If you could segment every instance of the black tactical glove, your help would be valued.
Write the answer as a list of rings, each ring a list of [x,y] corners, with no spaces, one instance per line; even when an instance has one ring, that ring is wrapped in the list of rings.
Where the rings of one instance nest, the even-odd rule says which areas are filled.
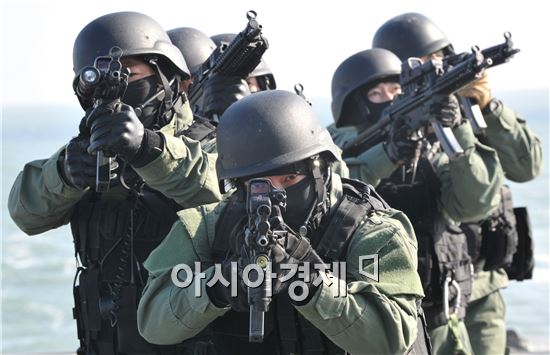
[[[90,145],[87,152],[103,151],[120,155],[124,160],[129,161],[137,154],[141,147],[145,132],[144,126],[137,117],[132,107],[126,104],[120,103],[115,107],[109,104],[99,106],[91,112],[87,119],[86,124],[90,129]]]
[[[453,95],[437,95],[432,98],[429,102],[425,108],[427,110],[426,114],[431,117],[440,122],[444,127],[448,127],[452,128],[459,124],[461,119],[460,107],[457,98]]]
[[[211,286],[206,286],[207,293],[212,303],[218,307],[225,307],[230,306],[234,311],[241,312],[245,312],[249,311],[248,294],[247,288],[242,278],[242,272],[248,261],[247,261],[246,257],[240,257],[236,256],[228,260],[224,260],[221,264],[221,272],[224,279],[231,283],[226,287],[221,282],[217,282]],[[237,293],[233,296],[231,295],[232,267],[231,262],[237,262],[236,272],[237,288]]]
[[[232,104],[245,96],[250,95],[250,91],[246,81],[239,77],[219,75],[213,75],[203,84],[202,103],[202,113],[209,118],[215,115],[221,116],[226,109]]]
[[[88,137],[83,136],[79,136],[72,139],[66,147],[64,153],[58,161],[58,169],[62,178],[68,185],[76,188],[82,190],[88,187],[94,187],[96,182],[96,171],[97,159],[96,155],[89,154],[87,150],[90,144]],[[118,168],[118,163],[112,158],[110,172]],[[117,175],[112,173],[110,178],[114,179]]]
[[[293,281],[303,281],[307,289],[307,294],[304,300],[299,301],[295,300],[291,297],[291,300],[296,304],[306,304],[312,298],[320,283],[313,283],[319,277],[319,271],[314,267],[317,265],[324,265],[323,261],[315,251],[307,238],[295,235],[293,232],[289,231],[285,238],[279,238],[275,244],[271,247],[272,263],[273,272],[277,274],[278,280],[273,280],[273,293],[279,293],[288,288]],[[289,268],[295,269],[299,268],[297,272],[291,277],[288,276]],[[306,279],[299,276],[302,270],[309,275]],[[301,294],[302,289],[296,288],[295,291],[299,297]],[[310,268],[304,269],[305,263],[308,263]],[[281,283],[281,276],[286,281]]]
[[[402,164],[407,161],[414,159],[422,143],[420,139],[412,137],[404,120],[400,118],[396,118],[392,123],[386,143],[384,145],[386,152],[391,161],[397,164]]]

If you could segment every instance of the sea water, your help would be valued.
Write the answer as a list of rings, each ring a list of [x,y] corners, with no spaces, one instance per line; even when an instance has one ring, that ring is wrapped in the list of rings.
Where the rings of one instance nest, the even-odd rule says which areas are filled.
[[[63,226],[35,236],[26,236],[11,220],[7,207],[8,196],[15,178],[26,162],[49,157],[72,137],[78,134],[78,127],[82,114],[77,106],[14,106],[2,108],[2,241],[1,245],[2,263],[2,351],[14,353],[31,352],[73,352],[78,346],[75,322],[72,318],[72,288],[76,264],[72,239],[69,227]],[[549,244],[549,185],[548,181],[549,131],[548,90],[535,90],[531,91],[497,93],[497,96],[527,119],[530,128],[541,138],[544,147],[545,165],[539,177],[529,183],[521,184],[510,183],[516,206],[528,206],[533,228],[536,265],[533,280],[521,282],[511,282],[509,287],[502,292],[506,303],[507,327],[514,329],[527,338],[533,349],[544,352],[548,351],[550,263]],[[319,98],[311,98],[314,107],[324,125],[331,123],[330,100]]]

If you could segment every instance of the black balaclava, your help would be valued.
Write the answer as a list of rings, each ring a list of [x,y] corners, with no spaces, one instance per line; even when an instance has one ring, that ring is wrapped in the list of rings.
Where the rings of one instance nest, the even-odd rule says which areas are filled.
[[[163,92],[158,95],[161,90],[161,88],[156,75],[151,75],[144,78],[129,83],[122,101],[135,109],[136,113],[140,120],[146,128],[151,128],[157,121],[162,102]]]
[[[370,120],[371,120],[375,123],[379,121],[384,110],[391,105],[392,101],[388,101],[380,103],[374,103],[367,99],[367,105],[370,112]]]
[[[388,101],[381,103],[373,103],[368,98],[368,91],[377,85],[382,82],[399,82],[391,78],[384,78],[368,84],[356,90],[350,95],[345,114],[347,115],[350,125],[359,127],[359,131],[366,129],[375,124],[379,121],[384,110],[391,105],[392,101]]]
[[[283,213],[283,219],[287,225],[297,232],[300,227],[306,225],[312,210],[317,200],[317,195],[315,192],[315,182],[310,173],[304,179],[296,184],[286,188],[287,201],[286,209]]]
[[[146,61],[152,68],[155,74],[130,83],[122,100],[133,107],[138,117],[145,127],[151,129],[159,129],[169,123],[172,118],[177,103],[183,96],[178,94],[181,78],[168,69],[161,69],[161,65],[156,58],[150,58]]]
[[[271,176],[293,174],[306,176],[302,181],[285,189],[286,195],[286,208],[282,212],[282,216],[285,223],[296,232],[305,234],[310,231],[318,227],[321,219],[327,211],[329,202],[327,195],[327,187],[330,180],[330,170],[323,159],[318,157],[313,157],[277,169],[252,176],[247,177],[244,181],[257,177]]]

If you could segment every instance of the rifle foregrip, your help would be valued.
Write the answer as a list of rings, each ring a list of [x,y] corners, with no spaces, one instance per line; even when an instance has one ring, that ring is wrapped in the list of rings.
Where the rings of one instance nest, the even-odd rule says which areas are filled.
[[[463,153],[464,151],[457,140],[452,131],[451,127],[444,127],[440,122],[436,121],[432,121],[431,124],[435,134],[441,145],[441,147],[451,160],[454,159]]]
[[[96,179],[96,186],[95,188],[96,192],[106,192],[109,190],[110,178],[110,167],[111,159],[110,157],[106,157],[102,151],[98,151],[97,154]]]
[[[249,342],[263,342],[264,336],[264,319],[265,313],[261,311],[255,310],[251,304],[250,308],[249,331]]]
[[[479,134],[483,132],[483,130],[487,128],[487,124],[480,109],[479,105],[469,98],[465,97],[459,97],[460,104],[464,112],[465,116],[470,122],[472,127],[475,134]]]
[[[253,71],[260,62],[263,55],[268,47],[265,44],[261,43],[252,44],[242,40],[238,45],[233,46],[221,55],[222,56],[217,64],[214,68],[214,72],[229,76],[238,76],[244,79]]]

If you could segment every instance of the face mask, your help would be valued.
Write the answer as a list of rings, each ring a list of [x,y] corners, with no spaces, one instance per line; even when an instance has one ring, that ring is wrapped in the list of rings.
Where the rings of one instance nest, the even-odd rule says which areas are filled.
[[[374,103],[367,100],[369,102],[367,103],[370,113],[370,114],[368,118],[369,122],[373,124],[379,121],[381,117],[382,113],[391,103],[391,101],[388,101],[380,103]]]
[[[352,95],[346,116],[347,122],[351,125],[360,127],[362,129],[368,128],[372,125],[378,122],[384,109],[388,107],[391,103],[391,101],[380,103],[374,103],[364,97],[367,95],[361,91],[357,91]]]
[[[308,176],[304,179],[296,184],[286,188],[287,200],[286,210],[283,214],[283,219],[287,225],[289,225],[293,230],[297,231],[301,226],[305,225],[311,209],[314,202],[317,198],[315,191],[314,179]]]
[[[135,109],[141,106],[151,97],[158,92],[159,88],[155,74],[147,77],[137,80],[129,84],[125,94],[122,100],[125,103],[131,106]],[[136,110],[136,113],[145,127],[152,128],[152,126],[156,120],[159,109],[161,104],[160,100],[152,100],[152,102],[148,104],[140,110]]]
[[[157,79],[155,75],[151,75],[144,78],[129,83],[126,91],[122,101],[127,104],[135,108],[143,104],[144,102],[158,91]]]
[[[345,126],[358,126],[364,124],[365,120],[368,115],[368,110],[365,105],[365,104],[361,98],[356,96],[357,95],[352,95],[344,107],[342,114],[342,118],[345,119]]]

